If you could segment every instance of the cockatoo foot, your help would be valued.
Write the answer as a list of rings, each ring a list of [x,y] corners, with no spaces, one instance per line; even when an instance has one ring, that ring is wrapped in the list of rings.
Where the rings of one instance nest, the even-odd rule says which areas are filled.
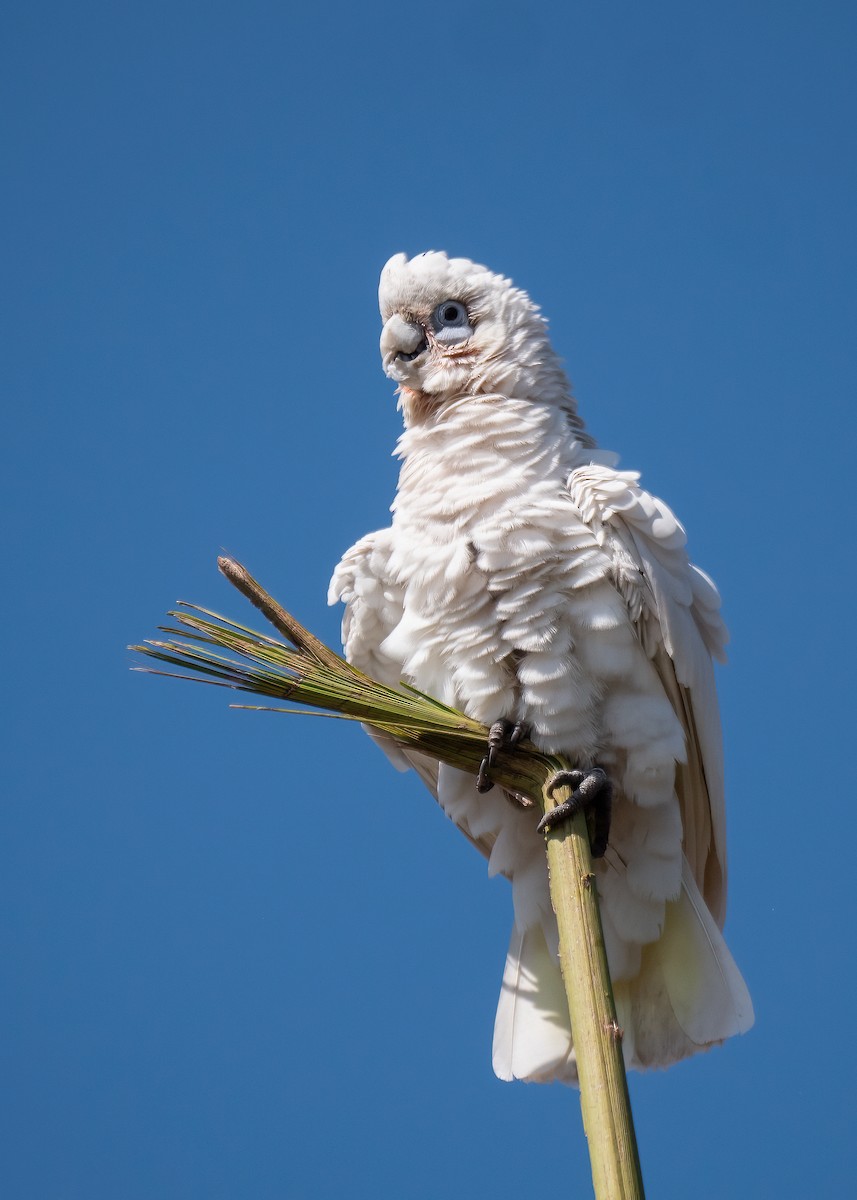
[[[537,828],[538,832],[547,833],[558,824],[570,819],[582,810],[592,809],[593,815],[593,827],[590,838],[591,853],[593,858],[602,858],[607,848],[611,818],[612,796],[612,785],[603,769],[596,767],[585,771],[580,770],[560,771],[549,781],[546,791],[550,797],[559,786],[571,787],[575,790],[569,799],[544,815]]]
[[[484,794],[494,787],[494,783],[489,774],[496,762],[497,753],[501,750],[512,750],[527,733],[527,727],[521,722],[514,723],[508,720],[502,719],[495,722],[490,726],[488,740],[488,753],[481,763],[476,783],[477,791]]]

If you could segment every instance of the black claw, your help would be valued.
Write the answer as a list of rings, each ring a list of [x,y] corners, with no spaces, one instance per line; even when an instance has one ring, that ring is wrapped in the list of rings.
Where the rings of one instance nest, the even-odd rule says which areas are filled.
[[[573,787],[573,793],[569,800],[553,809],[542,818],[537,828],[538,832],[547,833],[555,826],[571,818],[582,810],[591,809],[593,814],[593,827],[590,834],[590,845],[593,858],[603,857],[608,845],[612,802],[612,785],[603,769],[597,767],[586,771],[574,770],[559,772],[552,778],[547,787],[547,793],[550,797],[559,786]]]
[[[493,764],[492,759],[493,751],[489,749],[489,753],[481,762],[476,782],[476,788],[479,793],[485,793],[489,791],[494,787],[494,782],[490,779],[489,772],[490,768]]]
[[[507,741],[507,745],[511,747],[516,746],[522,740],[528,736],[529,732],[529,726],[518,720],[514,725],[508,734]]]
[[[490,726],[488,740],[488,753],[481,763],[477,777],[476,786],[478,792],[485,793],[491,790],[494,784],[490,777],[490,773],[495,765],[498,752],[504,749],[511,749],[527,734],[527,728],[523,723],[519,722],[513,725],[510,721],[502,719],[495,722]]]

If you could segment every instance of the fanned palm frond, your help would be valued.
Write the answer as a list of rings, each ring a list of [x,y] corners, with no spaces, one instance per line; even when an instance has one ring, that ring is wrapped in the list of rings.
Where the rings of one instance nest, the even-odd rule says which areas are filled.
[[[227,558],[217,560],[221,570],[265,615],[288,640],[281,641],[200,606],[184,602],[167,615],[178,624],[159,627],[169,640],[151,640],[129,648],[176,669],[171,671],[136,665],[135,670],[205,683],[276,700],[285,700],[339,717],[367,723],[394,738],[401,746],[433,754],[464,769],[477,770],[485,752],[488,731],[483,724],[403,683],[398,690],[387,687],[360,672],[307,631],[296,619],[280,607],[240,565]],[[524,742],[514,753],[500,754],[494,776],[503,785],[539,799],[544,780],[561,767],[561,761]],[[269,711],[294,712],[300,709],[265,706]]]

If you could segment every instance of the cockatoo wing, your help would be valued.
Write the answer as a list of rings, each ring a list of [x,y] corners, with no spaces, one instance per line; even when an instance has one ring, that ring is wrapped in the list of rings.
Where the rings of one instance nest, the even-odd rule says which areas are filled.
[[[667,696],[685,729],[687,762],[677,763],[676,790],[680,802],[686,860],[708,907],[721,929],[725,916],[726,886],[726,852],[722,738],[712,659],[723,661],[728,634],[719,613],[720,599],[712,580],[687,559],[685,531],[668,506],[638,486],[638,475],[591,463],[572,472],[568,483],[571,499],[613,562],[613,582],[625,601],[643,647],[655,666]]]
[[[346,659],[360,670],[390,687],[397,687],[401,681],[401,662],[384,652],[384,643],[401,622],[404,609],[402,588],[393,580],[389,565],[392,549],[390,528],[368,534],[347,551],[334,572],[327,595],[330,605],[340,601],[346,605],[341,629]],[[449,780],[455,780],[453,786],[439,787],[439,774],[444,768],[435,758],[415,751],[407,751],[383,732],[366,725],[365,729],[399,771],[414,769],[436,800],[449,797],[444,809],[480,853],[489,859],[496,839],[490,820],[479,825],[478,815],[457,811],[456,799],[463,791],[471,801],[474,794],[472,777],[445,768]],[[493,807],[493,799],[484,806]]]
[[[401,585],[395,582],[390,570],[391,545],[391,529],[379,529],[362,538],[344,554],[331,579],[328,594],[329,605],[341,600],[345,606],[342,621],[342,643],[347,660],[359,670],[393,689],[401,683],[402,663],[384,652],[384,642],[401,622],[404,609]],[[435,798],[439,799],[438,773],[442,768],[437,758],[404,749],[384,733],[366,724],[364,729],[398,771],[413,769]],[[461,831],[485,858],[489,858],[495,841],[489,830],[483,829],[479,835],[473,833],[467,821],[458,821]],[[468,775],[467,789],[472,792],[472,781]]]
[[[381,682],[393,687],[399,682],[401,665],[384,653],[382,646],[385,639],[401,620],[403,613],[403,597],[401,589],[392,580],[389,565],[392,548],[392,530],[388,528],[366,534],[345,553],[335,570],[329,586],[328,601],[331,605],[341,600],[345,605],[342,623],[342,638],[347,659],[355,667]]]
[[[388,565],[391,552],[391,528],[368,533],[346,552],[336,568],[329,586],[328,603],[344,602],[345,607],[342,623],[342,638],[346,659],[360,671],[394,688],[400,681],[400,665],[383,652],[382,643],[403,617],[403,600],[401,591],[391,580]],[[367,732],[386,754],[398,771],[406,771],[413,765],[393,739],[378,730],[364,726]]]
[[[681,817],[683,852],[680,891],[661,909],[659,936],[640,939],[634,932],[646,906],[638,888],[627,888],[625,863],[612,844],[599,877],[605,938],[612,928],[614,988],[626,1062],[637,1067],[664,1066],[752,1027],[753,1009],[747,988],[720,933],[725,915],[726,863],[722,744],[712,658],[723,659],[727,634],[719,613],[719,596],[711,580],[688,561],[684,530],[666,504],[639,488],[637,475],[593,461],[574,470],[569,477],[570,499],[611,563],[611,582],[623,600],[640,643],[654,667],[685,735],[685,754],[677,758],[675,784]],[[513,929],[495,1025],[494,1066],[500,1078],[575,1080],[575,1058],[560,991],[560,975],[553,949],[543,935],[550,926],[524,920]],[[655,834],[651,811],[633,807],[623,809],[626,820],[637,815],[648,818],[647,840]],[[614,936],[627,927],[628,937]],[[666,821],[669,807],[659,810]]]

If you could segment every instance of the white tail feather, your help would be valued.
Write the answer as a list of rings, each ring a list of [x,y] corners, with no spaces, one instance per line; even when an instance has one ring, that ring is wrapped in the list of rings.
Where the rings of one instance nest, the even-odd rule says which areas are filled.
[[[519,1079],[533,1082],[560,1079],[567,1082],[576,1082],[577,1077],[566,998],[558,961],[549,951],[541,926],[534,926],[522,933],[515,925],[512,932],[495,1023],[493,1047],[493,1065],[496,1075],[503,1080]]]
[[[753,1006],[747,988],[717,925],[703,901],[686,860],[683,864],[682,892],[678,901],[668,904],[664,932],[655,947],[671,1004],[677,1020],[688,1037],[699,1046],[706,1046],[747,1031],[754,1022]]]
[[[680,897],[668,903],[662,937],[643,948],[639,973],[614,985],[618,1021],[624,1031],[623,1048],[627,1066],[640,1069],[665,1067],[748,1030],[753,1023],[753,1009],[747,988],[685,862]],[[577,1082],[576,1064],[564,990],[557,957],[550,950],[540,925],[522,931],[516,926],[512,932],[495,1024],[493,1052],[493,1068],[500,1079]]]

